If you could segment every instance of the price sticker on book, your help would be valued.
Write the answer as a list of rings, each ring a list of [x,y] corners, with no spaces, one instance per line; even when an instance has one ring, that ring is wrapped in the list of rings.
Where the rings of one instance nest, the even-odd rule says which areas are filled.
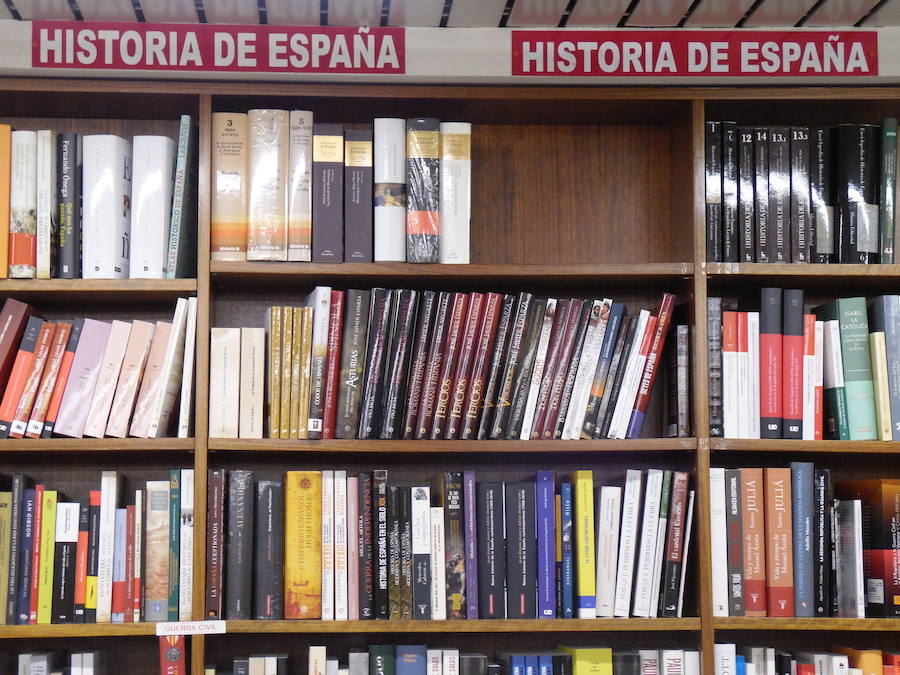
[[[223,619],[213,621],[195,621],[173,622],[158,622],[156,625],[156,636],[189,635],[222,634],[226,633],[226,623]]]

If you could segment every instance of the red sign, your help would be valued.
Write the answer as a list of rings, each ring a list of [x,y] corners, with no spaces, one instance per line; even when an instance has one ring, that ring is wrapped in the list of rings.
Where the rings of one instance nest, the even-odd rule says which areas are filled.
[[[405,73],[405,33],[403,28],[299,27],[265,26],[230,26],[203,24],[98,23],[62,21],[34,21],[32,25],[32,63],[34,67],[93,69],[310,73],[367,73],[400,74]]]
[[[594,31],[588,30],[540,31],[519,30],[512,33],[512,75],[533,76],[655,77],[816,76],[870,77],[878,75],[877,31],[865,31],[670,31]]]

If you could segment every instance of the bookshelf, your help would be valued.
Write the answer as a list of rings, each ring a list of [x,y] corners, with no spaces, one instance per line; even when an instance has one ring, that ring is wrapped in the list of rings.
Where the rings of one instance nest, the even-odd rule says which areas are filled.
[[[864,632],[887,640],[900,630],[900,620],[713,618],[710,585],[708,467],[769,462],[776,456],[814,458],[843,475],[900,473],[900,443],[875,442],[726,440],[708,438],[705,311],[707,295],[736,296],[741,288],[769,283],[798,284],[814,296],[896,289],[900,266],[858,266],[726,264],[705,262],[703,120],[733,118],[740,122],[863,121],[900,113],[900,89],[884,87],[724,88],[627,88],[195,82],[0,79],[0,119],[24,128],[175,134],[179,114],[190,113],[200,121],[198,278],[167,281],[1,281],[0,294],[35,302],[52,318],[88,313],[99,318],[165,318],[179,295],[196,294],[198,300],[195,431],[192,439],[101,439],[7,440],[0,442],[0,473],[27,472],[79,494],[102,469],[119,468],[129,482],[159,476],[163,469],[182,465],[195,468],[194,619],[205,618],[206,468],[251,468],[261,477],[274,477],[286,469],[332,467],[358,471],[384,465],[402,480],[425,477],[440,469],[475,468],[489,476],[526,475],[538,468],[592,468],[603,477],[650,466],[690,470],[698,490],[690,614],[684,619],[416,622],[231,621],[225,634],[189,638],[193,675],[202,675],[204,662],[229,661],[240,633],[240,653],[286,651],[299,656],[308,644],[323,642],[342,650],[376,640],[456,642],[467,650],[512,648],[525,632],[529,644],[548,648],[565,641],[630,646],[703,648],[705,672],[712,673],[712,644],[729,637],[800,647],[817,630],[825,637]],[[662,290],[676,292],[692,313],[693,438],[660,439],[661,407],[651,408],[646,439],[619,441],[304,441],[208,439],[207,404],[210,326],[261,325],[266,306],[287,302],[318,283],[347,288],[379,284],[419,288],[515,291],[524,289],[585,296],[602,291],[630,305],[653,306]],[[473,122],[472,265],[235,263],[209,262],[211,113],[268,107],[312,109],[320,120],[354,123],[380,116],[430,115]],[[122,659],[122,671],[143,675],[157,672],[154,624],[114,625],[0,626],[0,653],[48,645],[103,647]]]

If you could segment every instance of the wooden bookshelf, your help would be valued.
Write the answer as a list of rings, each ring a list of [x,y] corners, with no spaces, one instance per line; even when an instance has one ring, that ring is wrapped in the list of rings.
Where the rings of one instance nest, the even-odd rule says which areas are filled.
[[[727,618],[714,618],[713,623],[714,628],[718,630],[741,631],[837,631],[860,632],[880,632],[893,633],[900,632],[900,621],[893,619],[881,619],[869,618],[863,619],[845,618],[741,617],[731,617]]]
[[[833,440],[809,441],[789,439],[738,439],[710,438],[708,448],[712,451],[738,451],[776,453],[839,453],[868,454],[900,454],[900,443],[893,441],[855,441]]]

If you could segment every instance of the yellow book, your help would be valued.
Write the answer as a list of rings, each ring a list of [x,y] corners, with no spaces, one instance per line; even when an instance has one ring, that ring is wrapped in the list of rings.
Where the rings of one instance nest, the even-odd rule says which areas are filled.
[[[300,397],[301,377],[300,368],[302,349],[303,322],[304,318],[301,308],[295,307],[292,311],[292,348],[290,368],[290,439],[300,439]]]
[[[0,492],[0,579],[6,579],[9,571],[10,551],[11,517],[12,492]],[[5,618],[7,607],[7,600],[5,593],[0,593],[0,616]]]
[[[297,309],[302,315],[299,352],[299,384],[298,399],[299,409],[298,413],[299,423],[299,439],[309,439],[310,382],[311,372],[313,314],[313,307],[302,307]]]
[[[885,336],[885,332],[870,332],[869,337],[875,398],[876,422],[878,436],[879,440],[886,441],[892,440],[892,425],[890,405],[890,396],[888,386],[888,371]]]
[[[320,471],[288,471],[285,476],[285,514],[284,619],[317,619],[321,617],[322,564],[321,559],[321,526],[322,477]]]
[[[11,140],[12,127],[7,124],[0,124],[0,278],[8,278],[8,248],[10,196]]]
[[[592,471],[575,471],[575,528],[575,547],[577,614],[578,618],[596,618],[596,574],[595,551],[594,512],[593,483]]]
[[[268,371],[267,403],[268,423],[268,438],[279,438],[280,432],[281,384],[281,356],[282,306],[273,306],[268,309],[266,318]]]
[[[572,656],[573,675],[613,675],[612,656],[612,648],[592,648],[559,646],[560,650]]]
[[[881,650],[875,649],[859,649],[837,646],[832,646],[830,651],[837,654],[847,655],[850,668],[857,668],[862,670],[862,675],[883,675],[883,655]]]
[[[57,501],[57,491],[45,490],[43,493],[41,530],[40,534],[41,540],[40,547],[37,624],[51,624],[55,549],[55,536]]]
[[[281,349],[281,380],[279,437],[283,439],[290,439],[291,403],[291,375],[293,332],[293,309],[289,307],[282,307]]]

